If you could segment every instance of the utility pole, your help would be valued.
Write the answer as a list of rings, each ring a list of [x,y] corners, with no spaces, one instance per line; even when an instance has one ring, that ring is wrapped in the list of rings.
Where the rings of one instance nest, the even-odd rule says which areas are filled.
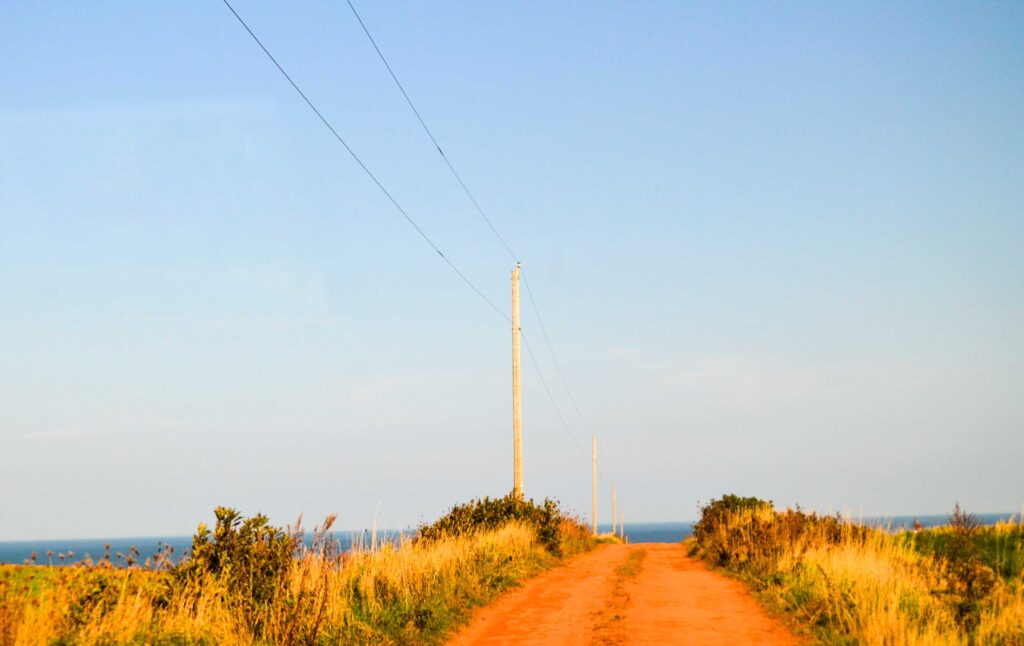
[[[613,536],[618,532],[616,532],[617,510],[617,505],[616,490],[614,486],[612,488],[612,527],[611,532]]]
[[[620,539],[621,537],[624,541],[624,518],[622,512],[620,512],[619,519],[619,523]]]
[[[597,523],[597,442],[596,433],[592,433],[592,529],[595,536],[598,534]]]
[[[514,462],[514,479],[513,494],[518,499],[523,499],[522,445],[521,428],[521,392],[520,369],[520,326],[519,303],[519,271],[522,263],[517,262],[512,272],[512,329],[513,351],[513,418]]]

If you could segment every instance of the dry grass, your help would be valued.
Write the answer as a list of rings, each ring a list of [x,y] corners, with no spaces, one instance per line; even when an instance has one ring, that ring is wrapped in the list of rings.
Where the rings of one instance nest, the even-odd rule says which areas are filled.
[[[932,592],[943,587],[942,574],[921,556],[893,544],[885,535],[873,533],[859,540],[848,537],[836,543],[810,541],[801,555],[786,554],[779,567],[781,585],[766,587],[766,594],[775,596],[778,605],[795,612],[809,625],[824,626],[841,635],[855,636],[864,643],[900,645],[962,643],[953,611],[943,600]]]
[[[971,596],[962,586],[963,563],[915,550],[912,541],[885,531],[795,511],[776,512],[769,506],[746,506],[706,516],[714,522],[707,523],[695,541],[695,550],[707,559],[749,580],[767,604],[791,617],[820,643],[839,644],[861,643],[899,646],[961,644],[1024,644],[1024,582],[1019,578],[987,577],[984,590]],[[988,576],[992,570],[973,559],[970,572]]]
[[[115,643],[178,644],[207,643],[214,644],[433,643],[469,616],[469,611],[521,579],[556,561],[540,544],[531,528],[514,522],[496,530],[419,543],[407,540],[375,550],[357,549],[335,556],[311,551],[294,560],[286,574],[287,593],[249,614],[239,611],[235,591],[226,588],[223,578],[210,576],[178,584],[170,572],[97,566],[53,568],[46,582],[29,585],[29,568],[7,568],[0,579],[0,643],[4,646],[33,646],[67,642],[84,646]]]

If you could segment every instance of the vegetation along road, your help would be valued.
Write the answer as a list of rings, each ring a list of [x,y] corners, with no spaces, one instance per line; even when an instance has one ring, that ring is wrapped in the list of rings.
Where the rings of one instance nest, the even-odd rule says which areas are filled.
[[[731,644],[795,644],[799,641],[779,622],[769,617],[740,583],[708,571],[701,562],[688,557],[680,544],[634,544],[630,545],[606,545],[528,581],[477,613],[472,622],[452,639],[450,645],[493,644]]]

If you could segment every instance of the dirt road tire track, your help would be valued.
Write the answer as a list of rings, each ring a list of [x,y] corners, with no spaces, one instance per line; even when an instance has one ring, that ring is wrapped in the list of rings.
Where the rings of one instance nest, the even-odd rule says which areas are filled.
[[[467,646],[476,644],[527,645],[657,644],[718,645],[748,644],[778,646],[800,643],[781,623],[769,617],[740,583],[707,570],[701,563],[686,556],[680,544],[605,545],[524,583],[477,613],[472,622],[449,642],[449,646]],[[615,575],[616,568],[625,563],[632,549],[648,552],[637,577],[623,581]],[[610,604],[621,604],[621,591],[614,595],[617,580],[629,599],[623,608],[616,608],[618,627],[611,633],[601,628]]]

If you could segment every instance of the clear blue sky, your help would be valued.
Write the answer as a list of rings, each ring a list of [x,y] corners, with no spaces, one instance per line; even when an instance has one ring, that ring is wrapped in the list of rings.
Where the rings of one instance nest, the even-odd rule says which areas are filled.
[[[359,3],[363,18],[462,175],[521,258],[575,398],[600,438],[607,475],[615,482],[627,521],[693,519],[698,501],[733,491],[812,508],[870,514],[946,512],[956,500],[972,511],[1014,511],[1024,500],[1024,6],[1019,3]],[[190,533],[219,504],[268,513],[278,523],[339,512],[341,527],[402,526],[435,517],[456,501],[511,488],[510,331],[424,244],[313,116],[219,1],[188,3],[7,3],[0,30],[0,539]],[[444,167],[343,2],[271,3],[237,0],[234,6],[421,226],[488,296],[507,309],[511,262]],[[570,508],[589,514],[589,461],[562,428],[528,362],[523,377],[526,494],[558,497]],[[589,434],[568,403],[527,305],[523,323],[578,443],[588,446]]]

